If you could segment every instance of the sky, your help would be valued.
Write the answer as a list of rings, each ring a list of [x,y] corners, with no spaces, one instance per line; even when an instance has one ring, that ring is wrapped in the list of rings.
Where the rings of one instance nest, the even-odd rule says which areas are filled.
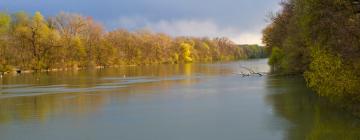
[[[86,16],[90,16],[104,25],[108,31],[118,28],[124,28],[132,31],[142,29],[147,29],[156,32],[166,33],[172,36],[218,37],[227,37],[239,44],[261,44],[261,31],[268,23],[267,18],[270,13],[274,13],[280,9],[279,2],[282,0],[0,0],[0,11],[13,12],[24,11],[32,14],[39,10],[44,16],[52,16],[62,12],[77,13]]]

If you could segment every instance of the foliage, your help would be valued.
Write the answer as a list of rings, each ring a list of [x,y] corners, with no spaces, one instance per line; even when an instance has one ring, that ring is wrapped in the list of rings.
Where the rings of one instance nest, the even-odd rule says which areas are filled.
[[[254,45],[240,45],[240,48],[243,49],[248,57],[249,58],[264,58],[268,57],[268,54],[265,47],[264,46]]]
[[[191,62],[193,61],[191,57],[191,52],[190,50],[192,49],[192,45],[188,43],[182,43],[180,44],[181,50],[181,54],[182,54],[181,56],[183,57],[181,57],[184,62]]]
[[[0,13],[0,58],[4,58],[7,57],[6,51],[7,49],[7,44],[6,40],[7,36],[6,34],[8,33],[11,20],[10,16],[6,13]],[[0,59],[0,74],[2,73],[10,70],[9,66],[6,64],[6,60],[4,59]]]
[[[312,61],[309,70],[305,72],[305,76],[308,82],[308,85],[317,91],[319,95],[329,97],[335,99],[341,99],[345,97],[353,97],[350,99],[358,99],[359,94],[360,90],[359,88],[360,84],[359,77],[355,76],[357,72],[352,70],[347,67],[350,67],[346,65],[338,54],[334,54],[331,52],[319,47],[317,47],[312,49]]]
[[[9,28],[11,20],[11,17],[6,13],[0,13],[0,33],[2,34],[6,32],[7,32],[7,31]]]
[[[271,18],[271,23],[267,28],[263,30],[263,41],[266,46],[273,50],[270,61],[273,67],[280,67],[276,72],[283,73],[293,73],[304,74],[309,86],[313,88],[319,95],[328,97],[335,101],[335,100],[353,104],[360,104],[360,72],[359,74],[360,66],[360,15],[354,8],[352,0],[287,0],[282,3],[283,9]],[[284,56],[279,55],[280,50]]]
[[[278,71],[284,69],[284,67],[286,67],[282,62],[284,59],[284,52],[279,48],[276,47],[272,48],[272,50],[271,54],[272,54],[269,59],[269,63],[272,67],[274,71]]]
[[[90,17],[85,17],[77,14],[65,13],[60,13],[55,16],[45,18],[39,11],[31,16],[24,12],[13,13],[15,14],[0,13],[0,72],[10,71],[10,68],[24,70],[43,70],[92,67],[102,67],[126,65],[143,65],[159,63],[184,63],[204,61],[209,61],[232,60],[244,58],[252,58],[258,56],[259,51],[255,48],[241,48],[227,38],[216,38],[212,39],[206,38],[184,37],[178,37],[174,38],[162,33],[154,33],[146,30],[142,30],[131,32],[121,29],[117,29],[107,32],[101,24],[95,21]]]

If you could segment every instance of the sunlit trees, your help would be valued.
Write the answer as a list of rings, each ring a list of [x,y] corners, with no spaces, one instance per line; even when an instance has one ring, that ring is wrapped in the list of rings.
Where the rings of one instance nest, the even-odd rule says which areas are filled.
[[[180,44],[181,50],[181,58],[180,56],[181,60],[182,60],[187,63],[192,62],[193,60],[191,57],[191,53],[192,45],[188,43],[183,42],[183,43]]]
[[[32,66],[31,68],[36,70],[47,69],[54,63],[51,62],[51,58],[55,52],[52,50],[59,45],[59,35],[57,31],[49,27],[46,21],[40,12],[36,12],[32,18],[27,21],[26,16],[18,16],[22,19],[16,19],[17,25],[15,25],[15,40],[20,41],[20,43],[16,43],[24,48],[23,49],[31,53],[31,56],[27,57],[27,60],[22,61],[28,61],[23,63],[28,63]]]
[[[105,39],[109,44],[110,45],[114,48],[114,55],[116,56],[114,59],[114,64],[116,65],[120,65],[125,64],[125,59],[127,55],[126,56],[125,50],[126,50],[125,48],[128,44],[129,42],[128,37],[130,37],[130,33],[124,30],[118,29],[113,31],[112,31],[106,34]]]
[[[213,39],[213,40],[215,46],[213,50],[215,52],[213,53],[215,56],[215,60],[231,60],[243,58],[248,57],[244,54],[243,53],[243,48],[239,48],[236,44],[229,39],[227,38],[221,37],[223,38],[217,38]]]
[[[28,70],[78,69],[76,68],[99,67],[117,66],[126,65],[144,65],[151,64],[176,63],[205,62],[224,60],[234,60],[251,56],[252,51],[247,47],[240,47],[233,42],[226,38],[217,38],[213,39],[207,38],[183,37],[171,37],[162,33],[156,33],[146,30],[141,30],[132,32],[122,29],[117,29],[107,32],[101,24],[95,21],[90,17],[85,17],[81,15],[68,13],[61,13],[57,15],[45,18],[40,12],[30,15],[24,12],[19,12],[14,14],[0,13],[0,66],[1,72],[10,71],[11,69]]]
[[[24,12],[18,12],[12,15],[12,20],[9,35],[10,36],[8,42],[12,47],[10,50],[13,52],[11,58],[14,61],[10,64],[21,69],[31,69],[31,66],[30,61],[32,58],[31,52],[29,50],[28,43],[29,45],[28,40],[25,33],[27,29],[27,27],[30,23],[30,16]]]
[[[0,13],[0,73],[2,73],[9,70],[11,68],[9,68],[7,60],[9,60],[7,50],[8,46],[8,42],[7,41],[9,36],[7,35],[9,31],[10,26],[11,18],[7,13]]]
[[[10,15],[9,15],[6,13],[0,13],[0,34],[3,35],[7,32],[8,32],[10,25],[11,19]]]
[[[37,70],[46,69],[48,69],[52,63],[52,54],[57,53],[52,50],[53,49],[58,45],[59,37],[59,36],[56,30],[49,28],[46,21],[40,12],[36,12],[34,16],[32,18],[29,25],[24,29],[24,35],[29,41],[30,45],[28,46],[31,52],[32,52],[33,58],[32,63],[34,63],[33,68]]]
[[[200,39],[195,38],[191,39],[194,41],[194,47],[193,45],[194,50],[193,55],[197,61],[198,60],[207,62],[211,62],[213,58],[212,57],[211,52],[211,48],[209,44],[211,44],[211,40],[207,38],[202,38]]]
[[[82,35],[84,42],[86,53],[87,54],[86,57],[87,62],[86,66],[92,67],[97,66],[97,62],[100,62],[100,60],[102,56],[97,50],[100,50],[102,46],[103,35],[105,34],[103,26],[99,23],[95,22],[91,17],[87,17],[89,18],[86,18],[86,23],[85,27],[84,32]]]
[[[86,53],[84,41],[84,36],[86,24],[87,22],[85,18],[80,15],[74,14],[64,13],[60,13],[60,14],[54,17],[50,17],[49,20],[50,26],[51,26],[57,30],[58,30],[60,35],[61,35],[61,47],[58,51],[59,58],[58,59],[58,63],[64,66],[69,67],[77,68],[83,66],[87,62],[83,62],[85,61]]]

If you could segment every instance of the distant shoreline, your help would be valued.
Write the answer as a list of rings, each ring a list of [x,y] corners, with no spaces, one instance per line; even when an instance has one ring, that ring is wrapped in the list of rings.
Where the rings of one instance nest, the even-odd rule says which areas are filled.
[[[22,70],[19,72],[15,69],[1,74],[4,76],[13,75],[29,74],[34,73],[59,72],[71,71],[90,70],[105,69],[112,68],[131,67],[147,66],[164,65],[176,65],[195,64],[209,64],[223,62],[231,62],[245,60],[265,59],[266,59],[266,57],[264,58],[250,58],[233,60],[229,60],[211,61],[201,61],[189,63],[157,63],[138,65],[134,64],[124,65],[104,66],[89,67],[77,68],[59,68],[51,69],[45,70],[47,69],[39,70]]]

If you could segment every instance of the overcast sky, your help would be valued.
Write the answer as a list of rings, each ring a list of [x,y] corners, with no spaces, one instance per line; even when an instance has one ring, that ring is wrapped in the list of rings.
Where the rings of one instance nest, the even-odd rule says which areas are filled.
[[[177,36],[218,37],[228,37],[237,43],[244,44],[261,44],[261,31],[267,23],[266,18],[270,12],[275,12],[280,9],[279,2],[282,0],[0,0],[0,10],[10,12],[25,11],[31,13],[38,11],[47,16],[51,15],[55,15],[62,11],[67,12],[79,13],[85,16],[90,16],[99,21],[110,30],[116,28],[124,28],[132,30],[147,28],[156,32],[161,32],[169,34],[173,36]]]

